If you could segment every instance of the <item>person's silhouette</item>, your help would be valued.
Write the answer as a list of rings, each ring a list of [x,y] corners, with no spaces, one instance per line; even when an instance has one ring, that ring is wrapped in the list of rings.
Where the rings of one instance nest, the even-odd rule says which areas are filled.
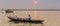
[[[31,17],[29,13],[28,17],[29,15],[29,20],[31,20]]]

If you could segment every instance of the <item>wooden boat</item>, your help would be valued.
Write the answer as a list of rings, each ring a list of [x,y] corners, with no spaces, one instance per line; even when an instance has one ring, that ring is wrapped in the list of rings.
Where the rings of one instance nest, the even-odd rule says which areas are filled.
[[[42,24],[44,20],[31,20],[31,18],[29,14],[29,18],[22,18],[12,17],[8,17],[11,21],[18,22],[23,22],[34,23],[41,23]]]

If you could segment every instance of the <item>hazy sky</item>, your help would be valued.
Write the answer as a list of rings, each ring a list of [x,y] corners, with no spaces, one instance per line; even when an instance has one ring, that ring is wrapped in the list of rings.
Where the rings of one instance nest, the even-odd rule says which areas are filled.
[[[23,9],[27,8],[31,8],[31,9],[35,7],[33,1],[34,0],[0,0],[0,8],[17,8],[21,9],[25,8]],[[37,7],[39,9],[60,9],[60,0],[38,0],[38,4],[39,3]]]

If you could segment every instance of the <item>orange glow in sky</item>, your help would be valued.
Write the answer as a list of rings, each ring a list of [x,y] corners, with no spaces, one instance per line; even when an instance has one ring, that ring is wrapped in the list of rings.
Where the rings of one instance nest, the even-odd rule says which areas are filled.
[[[38,4],[38,0],[34,0],[34,5],[37,5]]]

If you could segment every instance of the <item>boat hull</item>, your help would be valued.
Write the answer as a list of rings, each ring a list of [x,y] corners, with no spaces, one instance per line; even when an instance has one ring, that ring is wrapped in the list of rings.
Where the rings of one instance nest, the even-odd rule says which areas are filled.
[[[17,22],[24,22],[33,23],[37,23],[44,24],[42,22],[44,21],[42,20],[32,20],[26,19],[28,20],[22,19],[24,20],[18,19],[20,18],[15,19],[11,17],[7,17],[12,21]]]

